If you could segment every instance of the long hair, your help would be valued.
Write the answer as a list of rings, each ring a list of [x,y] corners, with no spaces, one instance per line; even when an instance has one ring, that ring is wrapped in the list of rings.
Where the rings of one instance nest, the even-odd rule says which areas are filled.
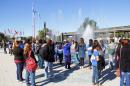
[[[52,44],[52,40],[50,38],[47,42],[47,45],[51,45]]]
[[[15,41],[13,44],[13,49],[19,46],[20,42],[16,40]]]
[[[84,42],[84,38],[80,38],[80,44],[86,44]]]
[[[32,45],[30,43],[26,43],[24,49],[24,53],[26,56],[29,52],[30,51],[32,50]]]
[[[79,42],[75,41],[75,49],[79,48],[78,47],[78,43]]]
[[[92,50],[93,53],[94,49],[96,49],[98,47],[100,50],[101,48],[101,47],[98,41],[99,40],[94,40]]]

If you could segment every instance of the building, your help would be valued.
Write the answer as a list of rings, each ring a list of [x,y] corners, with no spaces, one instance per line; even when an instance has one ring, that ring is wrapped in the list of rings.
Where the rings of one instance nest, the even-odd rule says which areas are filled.
[[[119,37],[125,38],[129,38],[130,37],[129,33],[130,35],[130,25],[126,26],[111,27],[109,28],[98,28],[95,21],[93,20],[88,19],[90,18],[86,18],[82,25],[80,27],[77,31],[78,34],[79,32],[77,39],[80,39],[82,36],[84,39],[86,44],[88,44],[90,38],[91,39],[107,39],[107,40],[111,38],[114,38],[115,39]]]

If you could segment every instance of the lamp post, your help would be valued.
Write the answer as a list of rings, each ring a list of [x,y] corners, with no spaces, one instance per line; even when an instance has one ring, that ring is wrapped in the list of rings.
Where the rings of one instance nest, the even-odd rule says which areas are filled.
[[[33,36],[35,39],[35,20],[36,10],[34,8],[34,0],[32,3],[32,20],[33,26],[32,24],[33,32]]]
[[[45,41],[46,39],[46,22],[44,22],[44,26],[45,34],[44,32],[45,36]]]

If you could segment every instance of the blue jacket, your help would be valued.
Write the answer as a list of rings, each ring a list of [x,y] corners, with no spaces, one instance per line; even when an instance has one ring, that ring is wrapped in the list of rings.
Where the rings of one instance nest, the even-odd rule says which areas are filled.
[[[70,49],[71,45],[71,43],[66,43],[63,48],[63,51],[64,55],[71,55]]]

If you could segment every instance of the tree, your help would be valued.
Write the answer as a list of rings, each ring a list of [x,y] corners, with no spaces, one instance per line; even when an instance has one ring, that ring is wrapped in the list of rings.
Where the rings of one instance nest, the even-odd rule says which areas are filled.
[[[2,41],[5,37],[4,33],[1,33],[0,31],[0,41]]]
[[[46,39],[46,35],[49,31],[49,29],[47,28],[43,28],[43,30],[39,30],[38,33],[38,34],[41,40],[42,39],[44,39],[42,38]]]

